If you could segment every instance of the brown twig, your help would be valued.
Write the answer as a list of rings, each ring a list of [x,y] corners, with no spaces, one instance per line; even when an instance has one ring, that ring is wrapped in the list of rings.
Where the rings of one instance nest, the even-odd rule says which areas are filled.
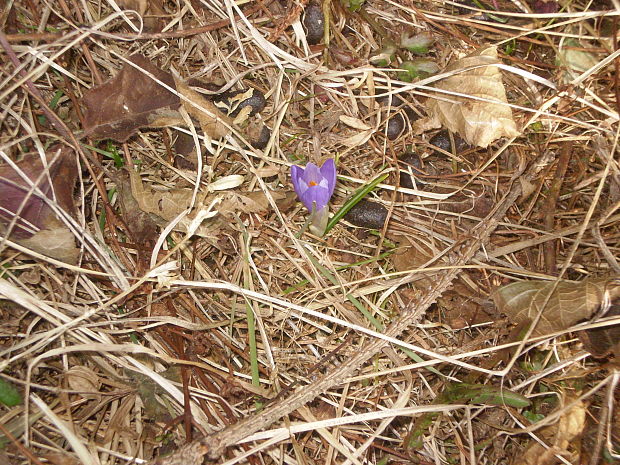
[[[557,202],[572,153],[572,142],[568,141],[562,145],[553,181],[550,188],[545,202],[543,208],[545,230],[552,232],[555,228],[555,219]],[[544,253],[545,269],[548,274],[553,276],[557,275],[557,265],[556,248],[557,240],[546,242],[543,247]]]
[[[609,421],[609,399],[613,399],[613,391],[616,384],[612,382],[607,385],[607,398],[602,399],[601,411],[597,417],[599,419],[596,436],[596,443],[592,451],[592,454],[589,461],[589,465],[598,465],[605,437],[606,426]]]

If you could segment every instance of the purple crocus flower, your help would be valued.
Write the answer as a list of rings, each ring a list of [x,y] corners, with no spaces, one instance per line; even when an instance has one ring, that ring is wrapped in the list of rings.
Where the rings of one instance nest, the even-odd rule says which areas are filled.
[[[326,207],[330,199],[333,194],[336,182],[336,169],[334,159],[327,159],[320,168],[312,163],[308,163],[305,168],[293,165],[291,169],[291,175],[292,181],[295,191],[302,202],[310,212],[316,211],[320,211]]]

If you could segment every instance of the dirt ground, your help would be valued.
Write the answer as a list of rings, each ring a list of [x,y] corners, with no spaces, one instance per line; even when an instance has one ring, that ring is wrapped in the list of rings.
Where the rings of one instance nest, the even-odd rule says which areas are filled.
[[[513,0],[424,2],[411,0],[6,0],[0,10],[0,319],[0,457],[8,464],[88,465],[237,463],[291,465],[434,464],[591,465],[620,463],[618,396],[620,341],[620,170],[618,150],[620,99],[617,1]]]

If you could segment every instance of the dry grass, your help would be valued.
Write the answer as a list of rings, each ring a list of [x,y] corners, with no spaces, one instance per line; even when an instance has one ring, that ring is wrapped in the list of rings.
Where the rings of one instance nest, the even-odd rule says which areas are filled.
[[[140,33],[139,17],[107,0],[10,0],[0,18],[24,74],[9,63],[6,43],[1,76],[1,157],[7,162],[28,151],[42,154],[55,141],[74,147],[81,168],[77,218],[67,218],[83,251],[78,265],[68,265],[31,251],[7,238],[0,244],[1,378],[16,385],[28,402],[0,409],[1,456],[11,463],[98,464],[144,463],[159,456],[159,464],[201,463],[203,455],[218,463],[354,464],[395,462],[485,464],[528,463],[524,453],[531,439],[557,455],[546,463],[603,463],[603,449],[614,444],[618,454],[617,367],[590,356],[569,328],[543,338],[531,336],[521,343],[507,340],[509,320],[493,311],[489,296],[497,286],[521,279],[576,279],[618,274],[620,174],[617,158],[618,118],[617,48],[606,31],[616,26],[620,4],[572,2],[556,15],[532,14],[522,2],[499,1],[506,23],[483,21],[447,2],[368,0],[366,12],[382,29],[374,29],[367,17],[348,13],[337,0],[323,2],[329,14],[329,46],[307,46],[298,18],[306,1],[162,1],[161,32]],[[126,160],[138,161],[144,181],[159,188],[183,186],[202,191],[213,180],[236,174],[245,176],[241,191],[264,191],[270,204],[269,212],[234,212],[206,239],[160,230],[158,242],[132,236],[113,196],[114,162],[75,144],[82,128],[80,101],[85,91],[115,75],[130,54],[141,53],[162,69],[231,89],[252,88],[265,94],[268,104],[259,117],[271,130],[271,139],[264,150],[247,149],[240,130],[220,141],[202,140],[202,184],[196,184],[196,173],[175,168],[173,144],[182,128],[141,130],[125,144],[113,144]],[[394,141],[386,138],[386,110],[376,96],[397,94],[422,118],[427,98],[438,98],[430,79],[409,84],[397,81],[397,71],[367,64],[387,33],[396,38],[405,30],[430,31],[436,39],[431,54],[441,67],[476,47],[497,45],[505,62],[504,82],[521,135],[483,149],[468,148],[452,153],[434,154],[428,142],[437,131],[418,132],[420,122],[407,121],[407,130]],[[391,174],[369,196],[389,209],[389,224],[373,234],[342,221],[324,238],[298,234],[306,215],[300,204],[276,202],[269,193],[290,192],[289,167],[302,160],[318,162],[336,156],[339,180],[332,202],[335,211],[355,190],[385,171]],[[521,408],[455,402],[432,403],[454,379],[505,387],[536,401],[529,410],[545,420],[533,424]],[[422,157],[424,173],[413,190],[399,187],[397,158],[411,148]],[[571,74],[554,60],[570,39],[593,56],[596,66]],[[560,433],[544,426],[565,418],[577,407],[588,414],[575,438],[558,443]],[[413,420],[430,411],[438,414],[425,430],[421,449],[402,447]],[[28,85],[32,83],[48,106],[58,91],[63,91],[54,109],[71,133],[53,127]],[[514,356],[492,365],[493,356],[507,346],[519,348]],[[373,326],[358,309],[361,305],[381,327]],[[402,348],[418,353],[418,360],[407,357]],[[165,456],[188,442],[178,455]],[[249,350],[255,337],[257,355]]]

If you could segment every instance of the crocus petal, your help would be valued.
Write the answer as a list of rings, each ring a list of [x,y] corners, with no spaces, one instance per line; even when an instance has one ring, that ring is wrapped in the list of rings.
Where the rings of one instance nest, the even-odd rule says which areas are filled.
[[[294,165],[291,168],[291,178],[293,185],[295,191],[300,198],[307,188],[307,182],[304,188],[303,193],[299,182],[302,177],[304,173],[304,168]]]
[[[303,178],[298,179],[298,184],[296,192],[300,198],[304,196],[307,190],[310,188]]]
[[[308,163],[305,169],[303,174],[303,178],[308,185],[319,184],[323,176],[320,170],[316,165],[312,163]]]
[[[328,189],[316,185],[309,188],[300,198],[302,202],[306,207],[310,211],[312,211],[313,203],[316,203],[316,208],[317,210],[321,209],[327,205],[331,196]]]
[[[332,196],[335,188],[336,180],[336,168],[335,164],[334,159],[327,159],[323,164],[320,169],[321,175],[327,180],[328,184],[329,196]]]

